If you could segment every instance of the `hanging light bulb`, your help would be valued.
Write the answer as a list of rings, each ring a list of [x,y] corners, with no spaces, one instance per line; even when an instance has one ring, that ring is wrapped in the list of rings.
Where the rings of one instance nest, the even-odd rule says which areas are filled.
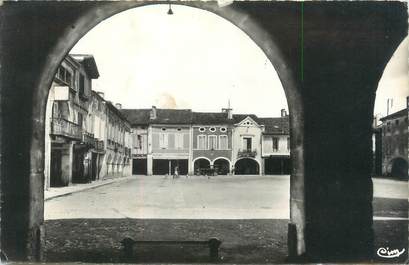
[[[171,8],[171,4],[169,0],[169,9],[167,13],[169,15],[173,15],[173,12]]]

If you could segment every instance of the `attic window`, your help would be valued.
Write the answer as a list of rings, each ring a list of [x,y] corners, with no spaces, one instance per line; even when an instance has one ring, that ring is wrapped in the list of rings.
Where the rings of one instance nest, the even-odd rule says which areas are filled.
[[[247,121],[243,124],[246,125],[252,125],[252,123],[248,121]]]
[[[166,128],[161,128],[162,131],[166,131]]]
[[[177,128],[177,131],[181,131],[181,128]]]
[[[199,130],[200,132],[204,132],[206,129],[204,127],[200,127]]]
[[[212,127],[208,130],[211,132],[215,132],[216,130],[216,128],[214,127]]]
[[[222,132],[226,132],[227,130],[227,128],[225,127],[221,127],[220,130]]]

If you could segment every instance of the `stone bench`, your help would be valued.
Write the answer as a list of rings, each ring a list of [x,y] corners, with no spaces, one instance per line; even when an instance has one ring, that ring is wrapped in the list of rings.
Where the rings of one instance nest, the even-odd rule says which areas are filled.
[[[186,241],[180,240],[176,241],[168,240],[154,240],[150,241],[144,240],[135,240],[129,237],[125,237],[121,242],[123,247],[124,253],[125,258],[129,259],[133,257],[133,251],[135,246],[165,246],[169,245],[198,246],[205,246],[209,247],[209,256],[212,261],[219,261],[219,248],[222,242],[216,238],[211,238],[205,241]]]

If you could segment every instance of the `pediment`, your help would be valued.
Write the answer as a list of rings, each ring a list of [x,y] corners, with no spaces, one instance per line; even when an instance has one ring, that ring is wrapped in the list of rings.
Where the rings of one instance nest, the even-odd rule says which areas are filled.
[[[249,116],[246,117],[246,118],[241,121],[241,122],[237,124],[238,126],[255,127],[260,127],[260,125],[256,122]]]

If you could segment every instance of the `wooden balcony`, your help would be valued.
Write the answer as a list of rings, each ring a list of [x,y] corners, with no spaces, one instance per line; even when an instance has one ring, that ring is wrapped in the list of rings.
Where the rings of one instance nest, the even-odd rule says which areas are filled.
[[[72,122],[62,118],[53,118],[51,122],[51,135],[60,136],[61,136],[77,140],[82,140],[82,129],[76,124]]]
[[[96,141],[94,137],[94,134],[83,131],[82,136],[82,142],[89,146],[94,148],[96,144]]]

